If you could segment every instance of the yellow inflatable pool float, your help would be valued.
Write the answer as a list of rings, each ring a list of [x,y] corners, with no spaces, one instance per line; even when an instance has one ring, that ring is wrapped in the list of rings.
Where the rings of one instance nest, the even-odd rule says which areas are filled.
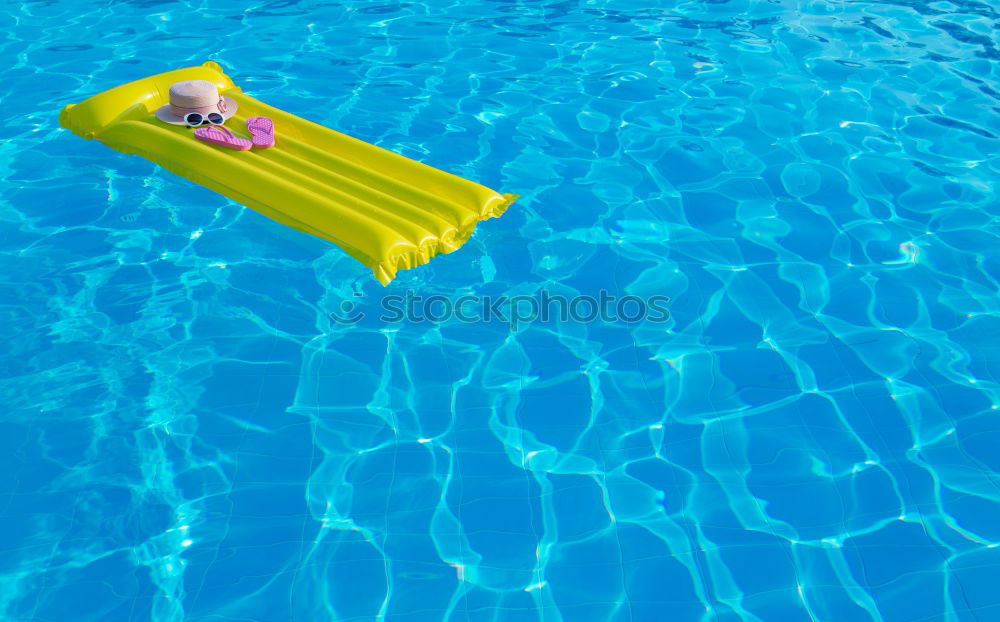
[[[202,65],[159,74],[105,91],[78,104],[65,106],[60,116],[60,124],[85,139],[95,139],[118,152],[147,158],[173,173],[211,189],[282,224],[332,242],[373,271],[375,278],[385,286],[396,276],[397,271],[423,265],[436,255],[457,250],[472,234],[478,221],[501,216],[518,196],[495,191],[268,106],[244,94],[214,61]],[[274,148],[244,151],[229,150],[195,140],[189,127],[162,123],[153,113],[166,103],[170,85],[187,80],[208,80],[217,86],[222,96],[236,101],[239,109],[226,124],[240,135],[248,117],[269,117],[275,121],[277,142]]]

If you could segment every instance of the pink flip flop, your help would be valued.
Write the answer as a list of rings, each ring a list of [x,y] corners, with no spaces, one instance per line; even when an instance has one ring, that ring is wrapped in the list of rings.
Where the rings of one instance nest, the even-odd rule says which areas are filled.
[[[274,128],[273,120],[265,117],[252,117],[247,119],[246,124],[248,130],[251,134],[253,147],[260,148],[268,148],[273,147],[275,143]]]
[[[203,142],[237,150],[249,150],[254,145],[251,141],[234,135],[229,129],[222,126],[214,126],[195,129],[194,134],[195,138]]]

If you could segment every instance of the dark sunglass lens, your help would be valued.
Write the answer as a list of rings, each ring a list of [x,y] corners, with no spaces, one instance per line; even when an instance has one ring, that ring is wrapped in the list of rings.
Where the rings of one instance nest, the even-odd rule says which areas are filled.
[[[203,121],[203,116],[198,113],[190,113],[185,116],[185,121],[188,125],[193,126],[201,125]]]
[[[218,113],[210,113],[207,117],[208,122],[213,123],[211,124],[219,125],[223,124],[224,120],[223,116]]]

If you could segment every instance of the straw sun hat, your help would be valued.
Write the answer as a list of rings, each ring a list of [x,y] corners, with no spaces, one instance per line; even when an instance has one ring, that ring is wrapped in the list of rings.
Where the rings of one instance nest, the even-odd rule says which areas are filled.
[[[229,118],[237,111],[237,104],[234,100],[221,96],[215,85],[211,82],[203,80],[189,80],[173,84],[169,90],[169,103],[161,106],[155,113],[156,118],[164,122],[177,125],[185,125],[184,115],[195,112],[205,115],[214,112],[220,112],[225,120]]]

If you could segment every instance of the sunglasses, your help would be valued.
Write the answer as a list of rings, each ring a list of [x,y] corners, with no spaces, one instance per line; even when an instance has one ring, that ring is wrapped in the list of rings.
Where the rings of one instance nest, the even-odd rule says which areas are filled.
[[[213,125],[221,125],[225,122],[223,116],[219,113],[212,112],[205,115],[193,112],[185,115],[184,120],[187,126],[192,127],[197,127],[207,123]]]

